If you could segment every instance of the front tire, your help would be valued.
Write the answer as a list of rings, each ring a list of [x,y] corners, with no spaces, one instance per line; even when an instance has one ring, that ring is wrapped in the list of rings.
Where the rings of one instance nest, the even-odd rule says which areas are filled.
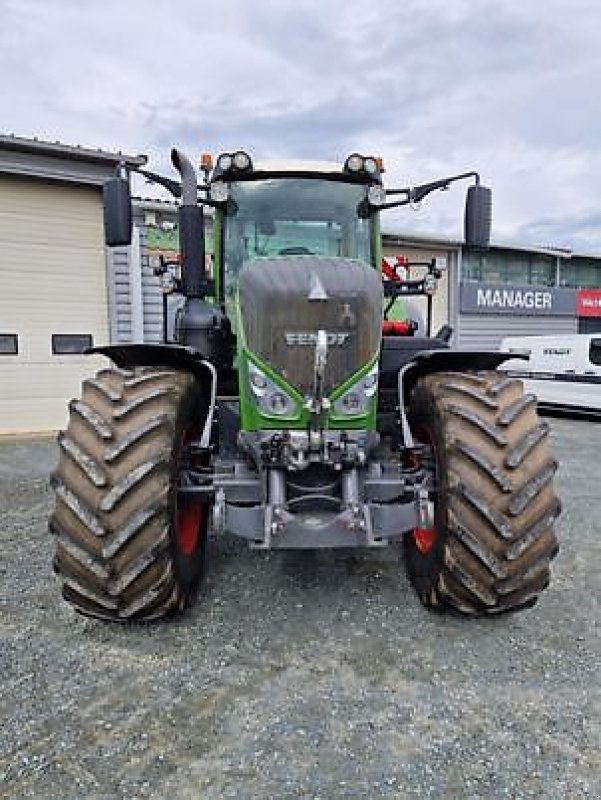
[[[524,393],[522,383],[498,372],[433,374],[419,380],[410,399],[409,420],[416,437],[432,447],[435,466],[435,528],[426,531],[418,530],[405,536],[405,552],[408,575],[423,605],[433,609],[451,609],[472,616],[502,613],[533,605],[549,583],[549,564],[559,550],[553,528],[561,506],[553,490],[553,477],[557,466],[548,444],[549,427],[537,417],[535,396]]]
[[[191,510],[177,506],[177,484],[187,443],[203,427],[208,404],[198,383],[189,372],[158,368],[138,368],[128,371],[110,367],[83,383],[82,399],[71,401],[68,429],[59,435],[60,461],[52,479],[56,502],[49,525],[57,540],[54,567],[63,582],[63,597],[83,614],[117,621],[159,619],[184,608],[191,601],[202,577],[209,509],[206,504]]]

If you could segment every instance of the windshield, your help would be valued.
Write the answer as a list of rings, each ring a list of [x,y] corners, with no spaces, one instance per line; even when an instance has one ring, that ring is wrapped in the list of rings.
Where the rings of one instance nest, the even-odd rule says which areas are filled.
[[[230,184],[230,201],[226,221],[224,250],[226,295],[232,296],[237,280],[237,275],[243,261],[264,257],[311,256],[359,259],[371,264],[370,219],[358,217],[358,206],[366,197],[366,186],[322,179],[304,178],[279,178]]]

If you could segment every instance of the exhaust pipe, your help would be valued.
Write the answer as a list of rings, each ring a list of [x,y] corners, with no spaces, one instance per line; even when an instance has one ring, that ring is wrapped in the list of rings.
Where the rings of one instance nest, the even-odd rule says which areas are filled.
[[[171,154],[171,160],[174,167],[180,174],[182,183],[182,204],[189,206],[196,206],[198,189],[196,173],[192,164],[186,155],[177,149],[172,147]]]
[[[178,210],[178,220],[180,249],[184,295],[188,298],[203,298],[206,293],[204,222],[203,208],[197,203],[198,193],[197,175],[194,168],[187,156],[174,147],[171,152],[171,161],[176,170],[180,173],[182,186],[182,203]]]

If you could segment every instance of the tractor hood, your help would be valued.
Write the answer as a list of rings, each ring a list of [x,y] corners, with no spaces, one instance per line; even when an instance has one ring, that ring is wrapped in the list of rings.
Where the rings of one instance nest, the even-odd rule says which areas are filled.
[[[254,259],[244,263],[239,276],[239,297],[241,320],[247,347],[288,382],[306,395],[313,388],[317,333],[324,330],[327,338],[327,361],[324,390],[326,394],[349,378],[361,367],[376,357],[380,347],[382,303],[382,282],[377,271],[364,262],[348,259],[303,256]]]

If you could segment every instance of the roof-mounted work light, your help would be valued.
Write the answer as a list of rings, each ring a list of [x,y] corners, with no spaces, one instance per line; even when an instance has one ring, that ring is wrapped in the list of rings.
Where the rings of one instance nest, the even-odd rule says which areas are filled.
[[[216,172],[221,173],[249,173],[252,169],[252,162],[249,154],[243,151],[236,151],[233,153],[223,153],[217,158],[216,167]]]
[[[382,168],[382,159],[370,156],[363,156],[357,153],[353,153],[347,157],[344,166],[344,172],[348,174],[361,175],[365,175],[378,181]]]

